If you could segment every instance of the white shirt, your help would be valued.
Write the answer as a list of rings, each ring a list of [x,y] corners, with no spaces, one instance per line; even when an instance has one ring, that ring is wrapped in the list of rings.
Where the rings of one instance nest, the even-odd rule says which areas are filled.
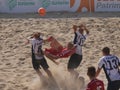
[[[120,63],[120,59],[117,59],[119,58],[113,55],[107,55],[109,56],[104,56],[101,58],[100,59],[98,66],[99,68],[103,68],[106,74],[106,76],[108,80],[109,81],[113,81],[120,80],[120,72],[119,67]]]
[[[87,35],[83,35],[77,30],[75,33],[74,43],[76,47],[77,45],[76,50],[76,54],[81,55],[82,55],[82,47],[86,39]]]
[[[39,39],[32,38],[34,39],[29,39],[31,43],[33,48],[33,52],[35,55],[35,59],[38,59],[39,60],[43,58],[42,49],[43,39],[39,38]]]

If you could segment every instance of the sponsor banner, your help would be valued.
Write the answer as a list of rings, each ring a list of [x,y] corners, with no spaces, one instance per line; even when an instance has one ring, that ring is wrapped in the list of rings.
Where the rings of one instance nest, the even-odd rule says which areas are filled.
[[[22,13],[33,12],[37,12],[37,10],[41,7],[45,8],[48,11],[46,12],[53,11],[63,11],[78,12],[85,12],[93,10],[93,9],[94,4],[92,2],[90,5],[90,0],[1,0],[0,4],[2,3],[2,5],[0,5],[0,11],[0,12],[15,13]],[[90,8],[91,6],[92,8]]]
[[[0,12],[15,13],[22,13],[33,12],[37,12],[37,10],[41,7],[47,8],[45,9],[49,12],[50,11],[68,11],[69,10],[69,6],[70,0],[2,0],[0,3],[4,4],[1,6],[0,4]]]
[[[120,0],[0,0],[0,12],[9,13],[28,13],[28,12],[32,13],[37,12],[37,10],[41,7],[45,8],[47,12],[56,11],[61,11],[78,12],[102,12],[109,11],[111,12],[120,11]]]
[[[95,0],[95,11],[104,12],[105,11],[110,12],[108,11],[113,12],[120,11],[120,0]]]
[[[38,0],[39,4],[38,2],[39,6],[43,7],[48,11],[68,11],[69,9],[69,2],[71,1],[67,0]]]
[[[16,12],[14,13],[19,13],[24,12],[22,13],[27,12],[34,12],[36,10],[35,6],[36,8],[36,4],[35,0],[2,0],[2,5],[3,3],[2,7],[4,8],[0,9],[0,12],[4,12],[11,13]]]

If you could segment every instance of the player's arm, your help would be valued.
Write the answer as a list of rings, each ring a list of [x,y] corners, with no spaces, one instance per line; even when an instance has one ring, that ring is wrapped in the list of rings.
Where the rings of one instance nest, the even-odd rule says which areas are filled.
[[[52,41],[52,40],[55,38],[51,36],[49,37],[48,38],[43,40],[44,43]]]
[[[29,39],[26,39],[25,44],[25,45],[29,44],[30,40],[29,42]]]
[[[58,59],[57,55],[55,58],[55,56],[47,55],[45,56],[48,57],[51,61],[57,65],[59,65],[59,63],[53,59]]]
[[[103,59],[100,59],[98,64],[98,68],[96,72],[96,77],[98,77],[104,64],[104,63]]]
[[[101,67],[100,69],[99,66],[96,72],[96,76],[94,77],[98,77],[101,71]]]
[[[31,41],[32,43],[32,37],[28,37],[30,38],[24,38],[26,39],[25,44],[26,45],[30,43]]]
[[[58,65],[60,64],[53,59],[58,59],[58,57],[46,52],[44,52],[44,55],[48,58],[54,63],[57,65]]]

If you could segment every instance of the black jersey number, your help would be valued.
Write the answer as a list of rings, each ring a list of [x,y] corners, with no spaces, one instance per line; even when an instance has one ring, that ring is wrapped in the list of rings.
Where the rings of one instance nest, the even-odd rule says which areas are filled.
[[[110,61],[107,61],[110,67],[110,70],[117,69],[118,67],[117,60],[114,59]]]
[[[41,44],[38,48],[38,51],[37,51],[39,55],[43,55],[43,52],[41,48]]]
[[[80,42],[79,40],[79,45],[83,45],[84,41],[84,39],[83,38],[79,38]]]

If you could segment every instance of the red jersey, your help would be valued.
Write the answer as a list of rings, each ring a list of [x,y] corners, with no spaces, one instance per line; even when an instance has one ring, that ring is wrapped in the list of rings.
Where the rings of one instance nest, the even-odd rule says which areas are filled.
[[[95,79],[93,79],[88,85],[86,90],[106,90],[104,88],[104,84],[101,80]]]
[[[46,47],[45,52],[47,52],[60,58],[65,58],[73,54],[74,52],[75,54],[75,48],[70,49],[66,48],[63,48],[63,47],[55,38],[51,36],[52,37],[50,37],[46,40],[50,42],[50,44],[51,48],[47,49]]]
[[[58,54],[59,52],[60,54],[62,50],[56,50],[52,48],[48,49],[46,47],[45,52],[49,52],[50,54],[55,55],[57,56]]]
[[[59,52],[58,56],[61,58],[65,58],[73,54],[74,52],[75,54],[75,48],[71,49],[64,48],[60,54]]]
[[[74,52],[75,54],[75,48],[71,49],[64,48],[63,50],[55,50],[51,48],[49,49],[45,49],[45,52],[49,52],[51,54],[59,57],[60,58],[65,58],[73,54]]]

